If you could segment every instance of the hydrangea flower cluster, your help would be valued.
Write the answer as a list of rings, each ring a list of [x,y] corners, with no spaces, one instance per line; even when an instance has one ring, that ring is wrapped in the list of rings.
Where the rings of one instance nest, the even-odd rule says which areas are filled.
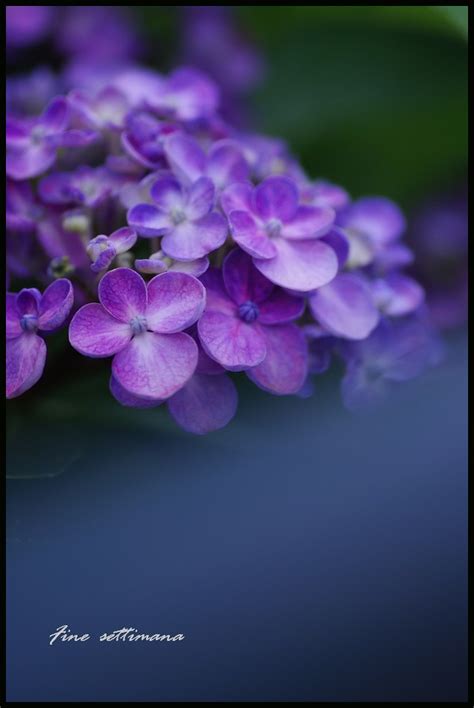
[[[110,392],[121,405],[142,408],[164,405],[184,429],[200,435],[227,425],[237,409],[236,372],[242,372],[258,387],[273,395],[309,395],[312,375],[326,372],[334,355],[346,364],[342,393],[349,408],[376,397],[391,382],[411,378],[433,361],[437,351],[423,316],[424,290],[403,270],[414,258],[402,239],[406,222],[398,206],[382,196],[352,200],[342,187],[308,177],[282,141],[238,130],[221,116],[219,87],[198,69],[183,67],[166,76],[136,66],[118,69],[51,99],[38,116],[10,114],[7,121],[7,266],[11,283],[28,280],[33,286],[7,295],[7,397],[16,397],[32,387],[41,378],[46,356],[44,336],[69,322],[68,339],[74,350],[87,357],[111,359]]]

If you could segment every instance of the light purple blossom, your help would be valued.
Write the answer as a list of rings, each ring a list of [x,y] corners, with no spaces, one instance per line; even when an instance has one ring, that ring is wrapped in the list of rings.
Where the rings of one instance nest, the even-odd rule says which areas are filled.
[[[251,258],[239,249],[235,249],[225,258],[222,273],[214,269],[207,271],[202,278],[207,290],[207,308],[198,323],[199,338],[206,353],[225,368],[232,371],[246,370],[249,377],[259,386],[273,393],[280,394],[295,393],[301,386],[307,373],[307,352],[305,338],[301,331],[293,322],[301,316],[304,308],[304,299],[295,297],[276,287],[253,266]]]
[[[69,329],[70,344],[82,354],[92,357],[113,357],[112,368],[113,375],[120,385],[133,395],[149,399],[165,399],[177,392],[191,377],[197,367],[198,353],[196,342],[184,330],[196,322],[201,315],[205,305],[205,291],[203,286],[195,277],[180,273],[165,273],[155,276],[147,285],[136,271],[125,268],[118,268],[107,273],[100,282],[98,291],[100,303],[91,303],[83,306],[74,316]]]
[[[37,176],[43,173],[55,163],[58,147],[83,147],[96,139],[96,133],[89,131],[69,129],[69,110],[67,102],[64,98],[59,97],[52,100],[43,113],[38,118],[29,120],[11,119],[7,121],[7,147],[6,168],[7,176],[16,180],[22,180]]]
[[[129,225],[137,230],[140,235],[149,238],[162,235],[161,248],[170,258],[183,261],[193,261],[203,257],[221,246],[225,241],[227,234],[227,224],[222,215],[213,210],[214,205],[215,191],[212,181],[206,177],[201,177],[188,188],[183,188],[175,178],[162,178],[157,180],[150,190],[153,204],[140,204],[133,207],[128,213],[127,217]]]
[[[69,93],[68,97],[68,101],[74,115],[87,127],[97,131],[110,130],[117,131],[123,128],[126,116],[130,109],[129,104],[124,94],[118,89],[112,86],[106,86],[94,96],[79,90],[74,90]]]
[[[133,113],[128,116],[126,123],[126,128],[121,136],[122,145],[127,154],[139,164],[150,169],[154,169],[166,166],[163,148],[165,139],[171,134],[178,130],[175,124],[168,122],[160,121],[147,112],[142,111],[137,113]]]
[[[118,194],[120,190],[126,181],[124,177],[113,173],[105,167],[94,168],[86,166],[81,166],[71,172],[52,172],[40,180],[38,188],[38,193],[43,202],[54,205],[82,205],[93,208],[99,206],[110,197]]]
[[[59,279],[48,286],[43,295],[35,288],[23,289],[17,294],[7,292],[6,305],[6,398],[17,397],[33,386],[42,376],[46,358],[46,345],[41,334],[56,330],[63,325],[73,305],[73,290],[71,282],[65,279]]]
[[[300,205],[298,191],[293,181],[285,177],[269,177],[254,189],[248,184],[237,184],[229,186],[222,196],[222,205],[228,216],[233,238],[240,247],[252,256],[257,269],[275,284],[297,291],[308,292],[329,283],[336,275],[338,268],[338,259],[333,249],[319,239],[330,230],[334,220],[334,212],[331,208]]]
[[[192,121],[212,116],[217,109],[219,102],[219,92],[215,83],[205,74],[196,69],[184,67],[176,70],[168,77],[162,80],[159,90],[149,94],[146,100],[147,104],[158,114],[184,121]]]
[[[135,231],[127,227],[123,227],[115,231],[109,236],[103,235],[99,235],[90,241],[86,249],[92,261],[91,268],[94,272],[100,272],[108,268],[117,255],[125,253],[133,247],[137,239],[137,235]]]

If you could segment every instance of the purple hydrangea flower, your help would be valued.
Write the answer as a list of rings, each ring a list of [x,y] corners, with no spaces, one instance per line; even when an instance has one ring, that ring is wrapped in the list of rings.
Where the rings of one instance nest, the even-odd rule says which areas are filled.
[[[117,255],[122,254],[130,250],[134,245],[137,239],[137,235],[135,231],[127,227],[123,227],[115,231],[109,236],[103,235],[99,235],[90,241],[87,247],[87,251],[92,261],[91,266],[91,270],[95,272],[100,272],[108,268]]]
[[[159,114],[187,122],[210,117],[216,112],[219,102],[219,92],[215,83],[205,74],[196,69],[184,67],[176,70],[167,78],[163,79],[159,90],[148,95],[146,101],[150,108]]]
[[[28,182],[16,182],[11,180],[7,180],[6,193],[6,224],[7,230],[14,232],[34,232],[38,222],[42,215],[44,210],[36,198],[31,186]]]
[[[43,202],[54,205],[82,205],[93,208],[99,206],[110,197],[118,194],[120,190],[127,180],[124,176],[113,173],[105,167],[94,168],[86,166],[81,166],[71,172],[52,172],[40,180],[38,188],[39,195]]]
[[[166,157],[175,174],[186,183],[191,183],[203,176],[209,177],[217,190],[222,190],[229,185],[235,182],[246,181],[249,175],[249,168],[242,151],[237,142],[229,139],[218,140],[212,146],[207,155],[194,138],[179,132],[167,138],[164,144]]]
[[[192,184],[188,189],[181,186],[175,178],[162,178],[156,181],[150,191],[154,204],[139,204],[129,211],[127,217],[129,225],[137,230],[140,235],[146,237],[162,236],[161,249],[171,258],[183,261],[192,261],[203,257],[221,246],[225,241],[227,234],[227,225],[225,219],[218,213],[213,211],[215,191],[212,181],[206,177],[202,177]]]
[[[95,357],[113,357],[112,374],[119,384],[131,394],[148,399],[165,399],[177,392],[190,378],[196,369],[198,354],[196,343],[184,330],[196,322],[200,317],[205,305],[205,291],[203,286],[195,277],[180,273],[165,273],[156,276],[146,285],[139,273],[127,268],[118,268],[107,273],[100,282],[98,291],[100,303],[91,303],[83,306],[74,316],[69,329],[69,339],[73,347],[86,356]]]
[[[86,127],[99,131],[110,130],[117,131],[123,128],[126,116],[130,108],[129,104],[124,94],[118,89],[113,86],[106,86],[94,96],[79,90],[74,90],[69,93],[68,98],[72,111]]]
[[[67,102],[64,98],[59,97],[52,100],[39,118],[29,120],[11,119],[7,122],[7,147],[6,168],[7,176],[16,180],[22,180],[38,176],[44,172],[55,163],[58,147],[83,147],[96,139],[97,134],[93,132],[74,129],[68,129],[69,121],[69,110]]]
[[[64,323],[72,308],[74,296],[71,281],[64,279],[59,279],[48,286],[43,295],[35,288],[23,289],[17,294],[7,292],[6,313],[6,392],[7,398],[17,397],[33,386],[41,378],[46,360],[46,345],[43,338],[38,333],[46,333],[56,330]]]
[[[334,211],[328,208],[300,205],[298,191],[293,181],[285,177],[269,177],[255,188],[243,183],[229,186],[222,195],[222,205],[228,216],[233,238],[240,247],[252,256],[257,269],[275,284],[300,292],[308,292],[329,283],[336,275],[338,268],[338,261],[335,251],[319,238],[330,230],[334,220]]]
[[[304,299],[290,295],[270,282],[253,266],[251,258],[239,249],[235,249],[225,258],[222,273],[215,269],[208,270],[202,278],[207,290],[207,308],[198,323],[199,338],[206,353],[225,368],[234,371],[246,370],[249,377],[259,386],[273,393],[280,394],[294,393],[301,387],[307,372],[307,350],[304,335],[293,322],[301,316],[304,308]]]
[[[145,167],[152,169],[165,166],[164,150],[163,148],[165,139],[171,134],[178,130],[177,126],[171,122],[160,121],[148,113],[143,112],[133,113],[128,116],[126,123],[126,128],[121,137],[122,145],[127,154],[139,164]]]

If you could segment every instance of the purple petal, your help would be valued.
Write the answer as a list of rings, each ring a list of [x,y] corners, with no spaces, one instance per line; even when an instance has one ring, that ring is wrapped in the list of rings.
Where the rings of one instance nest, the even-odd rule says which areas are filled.
[[[171,167],[176,174],[182,179],[189,182],[193,182],[203,175],[206,165],[206,155],[197,142],[192,138],[182,133],[174,133],[164,140],[164,151]]]
[[[227,225],[225,219],[215,211],[197,221],[185,221],[181,223],[163,237],[161,244],[162,250],[171,258],[184,261],[192,261],[203,257],[220,247],[225,242],[227,235]]]
[[[56,159],[56,147],[43,143],[36,145],[31,145],[24,149],[20,150],[8,150],[6,157],[6,174],[13,179],[18,180],[23,180],[39,176],[53,165]]]
[[[174,261],[168,269],[171,272],[186,273],[193,276],[198,277],[202,275],[206,272],[209,267],[209,260],[206,256],[195,260],[186,262]]]
[[[400,316],[408,314],[414,311],[421,305],[424,300],[424,290],[416,281],[409,277],[396,273],[387,275],[385,279],[378,279],[372,285],[372,291],[376,302],[381,311],[390,316]]]
[[[6,293],[6,335],[7,339],[14,338],[22,334],[22,330],[19,313],[16,306],[16,301],[17,297],[15,293]]]
[[[105,270],[107,270],[117,254],[116,249],[112,246],[108,246],[98,254],[94,261],[91,264],[91,270],[96,273],[99,273]],[[90,246],[94,240],[89,243],[89,247]]]
[[[42,126],[47,134],[53,134],[61,132],[66,129],[69,119],[69,108],[67,100],[62,97],[57,97],[52,100],[38,120],[38,124]]]
[[[207,177],[201,177],[192,185],[189,191],[188,202],[186,206],[186,215],[191,220],[197,220],[207,215],[212,208],[214,203],[215,190],[213,182]]]
[[[328,208],[305,206],[300,206],[297,210],[295,216],[285,223],[281,232],[285,238],[294,239],[311,239],[325,234],[331,227],[334,221],[335,213],[332,209]]]
[[[229,295],[237,305],[250,301],[258,304],[267,299],[273,289],[273,284],[260,273],[255,267],[250,256],[239,248],[235,248],[225,258],[222,269],[225,287]]]
[[[117,268],[105,274],[99,283],[98,290],[99,299],[104,308],[114,317],[121,322],[129,323],[132,318],[145,315],[147,304],[147,289],[143,278],[137,273],[131,269],[127,268]]]
[[[246,212],[251,210],[251,200],[253,189],[251,183],[245,182],[230,184],[222,193],[220,197],[220,204],[225,214],[229,216],[232,211],[242,211]]]
[[[209,153],[208,160],[207,174],[212,180],[218,189],[223,189],[228,185],[238,182],[245,182],[249,176],[249,168],[247,163],[236,143],[230,140],[222,140],[214,143]]]
[[[168,334],[159,334],[152,332],[145,332],[137,336],[120,352],[114,357],[112,368],[113,375],[117,380],[128,392],[140,397],[151,399],[166,399],[175,393],[187,382],[194,372],[197,364],[198,356],[198,349],[196,344],[190,336],[184,333]]]
[[[72,180],[72,173],[67,173],[57,172],[48,175],[40,180],[38,187],[38,194],[41,200],[49,204],[61,205],[70,203],[74,201],[81,201],[81,194],[77,188],[73,187]]]
[[[391,201],[382,197],[367,197],[359,200],[351,205],[340,214],[337,221],[340,225],[360,232],[369,236],[374,243],[381,244],[387,244],[398,238],[403,232],[406,226],[405,219],[399,207]]]
[[[296,297],[279,288],[274,288],[273,291],[267,299],[259,305],[259,312],[258,319],[259,323],[266,325],[270,325],[286,323],[299,318],[303,313],[305,306],[304,298]]]
[[[137,234],[135,230],[127,227],[123,227],[115,231],[109,236],[109,240],[113,245],[117,254],[123,253],[131,249],[135,245],[137,238]]]
[[[191,121],[212,115],[218,106],[219,96],[217,87],[206,75],[195,69],[189,68],[182,68],[173,72],[165,83],[164,90],[157,92],[156,99],[153,94],[148,100],[158,110],[169,110],[178,120]]]
[[[68,279],[61,278],[50,284],[45,291],[41,299],[39,306],[39,318],[38,323],[39,329],[46,331],[54,330],[62,325],[70,313],[74,299],[74,291],[71,283]]]
[[[330,207],[334,209],[340,209],[348,204],[350,200],[348,193],[340,186],[328,182],[318,181],[310,188],[310,195],[311,203],[316,206],[323,206]]]
[[[265,231],[259,225],[250,213],[243,211],[232,211],[229,216],[229,220],[232,236],[238,245],[253,257],[261,259],[273,259],[277,254],[276,247]]]
[[[237,310],[235,304],[230,298],[225,288],[222,273],[222,271],[214,267],[210,267],[201,277],[201,281],[206,289],[206,311],[215,311],[227,314],[232,316],[236,316]]]
[[[265,359],[257,366],[247,371],[248,377],[261,388],[271,393],[282,395],[295,394],[303,387],[308,371],[308,351],[306,339],[302,331],[295,324],[286,324],[262,328],[264,332],[267,352]]]
[[[153,399],[143,398],[130,393],[112,376],[111,376],[109,384],[110,391],[116,400],[123,406],[137,408],[144,408],[144,409],[156,407],[160,405],[162,401],[158,399]]]
[[[346,237],[340,229],[333,228],[330,232],[321,237],[321,241],[327,244],[333,249],[337,256],[340,269],[345,265],[349,255],[349,243]]]
[[[159,333],[173,333],[181,331],[189,327],[198,320],[204,309],[206,298],[206,291],[201,282],[192,276],[182,273],[168,272],[156,276],[148,284],[148,304],[146,314],[146,320],[150,329]]]
[[[172,223],[168,215],[154,206],[149,204],[138,204],[130,209],[127,214],[127,223],[142,236],[147,238],[162,235],[169,231],[172,227]]]
[[[413,263],[414,259],[414,252],[404,244],[396,242],[385,246],[376,253],[375,257],[377,272],[387,272],[405,267]]]
[[[198,332],[201,343],[207,354],[228,370],[237,371],[243,370],[257,365],[264,359],[266,352],[265,339],[259,327],[254,324],[248,324],[244,321],[232,316],[216,311],[205,311],[198,323]]]
[[[274,177],[269,177],[257,186],[254,192],[255,209],[259,216],[265,221],[276,219],[284,223],[294,218],[296,214],[298,206],[298,191],[295,185],[290,179],[283,177],[276,176]]]
[[[277,251],[277,255],[273,258],[268,260],[258,259],[254,260],[255,265],[269,280],[278,285],[295,291],[306,292],[314,290],[330,282],[338,272],[338,262],[336,254],[330,246],[318,240],[304,241],[289,241],[285,239],[279,238],[271,240]]]
[[[99,139],[100,134],[95,131],[87,130],[72,129],[50,137],[51,144],[57,148],[60,147],[67,147],[76,148],[85,147]]]
[[[365,339],[376,326],[379,319],[379,315],[369,288],[363,281],[355,275],[349,274],[340,274],[331,282],[310,295],[309,300],[310,308],[315,318],[330,332],[335,335],[350,339]]]
[[[113,317],[98,303],[89,303],[80,308],[74,316],[69,327],[69,340],[72,346],[83,355],[96,358],[112,356],[124,348],[129,342],[132,336],[132,331],[129,325],[119,321]]]
[[[34,333],[24,333],[14,339],[8,339],[6,345],[6,397],[10,399],[18,396],[33,386],[41,377],[44,368],[46,357],[46,346],[44,340]]]
[[[182,210],[184,207],[184,195],[182,187],[176,179],[172,177],[162,177],[155,182],[150,189],[150,193],[152,198],[159,210],[167,214],[175,209]]]
[[[168,408],[175,421],[188,432],[202,435],[225,427],[235,415],[237,409],[238,397],[235,385],[226,375],[209,376],[201,374],[194,374],[190,381],[168,401]]]
[[[17,312],[20,317],[24,315],[29,315],[38,316],[38,309],[41,298],[40,292],[35,288],[25,288],[20,291],[16,297],[16,306]]]

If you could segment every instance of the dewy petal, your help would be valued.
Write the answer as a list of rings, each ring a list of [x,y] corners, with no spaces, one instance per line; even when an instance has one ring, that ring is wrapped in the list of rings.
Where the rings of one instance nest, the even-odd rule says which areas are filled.
[[[124,388],[130,393],[140,397],[152,399],[166,399],[175,393],[187,382],[194,372],[197,364],[198,356],[198,348],[192,337],[182,332],[174,334],[159,334],[152,332],[145,332],[135,337],[121,352],[114,357],[112,368],[113,375]]]
[[[246,372],[248,377],[261,388],[271,393],[279,395],[296,394],[304,384],[308,371],[308,349],[305,337],[300,328],[293,324],[285,324],[262,328],[265,338],[267,353],[262,363]]]
[[[233,371],[244,370],[257,365],[264,359],[266,352],[265,339],[257,325],[247,323],[237,317],[215,311],[206,311],[198,322],[198,332],[201,343],[207,354],[227,369]]]
[[[273,242],[249,212],[243,211],[232,211],[229,216],[229,222],[233,238],[239,246],[253,257],[261,259],[272,259],[277,255],[277,251]]]
[[[344,273],[338,275],[333,281],[319,289],[309,297],[310,308],[317,321],[326,329],[334,335],[354,340],[365,339],[376,326],[379,320],[379,314],[370,291],[365,282],[355,275]]]
[[[96,358],[112,356],[127,346],[133,334],[129,325],[119,321],[113,317],[98,303],[89,303],[80,308],[74,316],[69,327],[69,340],[72,346],[83,355]]]
[[[207,215],[212,208],[214,203],[215,189],[212,180],[207,177],[201,177],[191,186],[189,191],[188,202],[186,206],[186,215],[191,220],[197,220]]]
[[[164,144],[164,151],[171,167],[178,176],[188,182],[193,182],[203,175],[206,165],[206,155],[197,142],[193,138],[182,133],[174,133],[165,139]]]
[[[187,384],[168,400],[168,408],[175,421],[185,430],[195,434],[202,435],[225,427],[235,415],[237,409],[238,397],[235,386],[228,376],[223,375],[209,376],[202,374],[194,374]]]
[[[382,197],[367,197],[355,202],[342,212],[338,218],[338,222],[341,226],[355,230],[368,235],[373,242],[380,245],[389,243],[399,238],[405,229],[406,223],[403,214],[397,205],[390,200]]]
[[[6,292],[6,335],[7,339],[14,338],[22,334],[22,329],[20,323],[20,317],[16,307],[16,301],[17,297],[15,293],[10,293]]]
[[[295,184],[289,179],[285,177],[276,176],[267,178],[257,186],[254,192],[254,203],[256,212],[264,221],[268,221],[272,219],[277,219],[284,223],[295,217],[298,206],[298,191]]]
[[[128,251],[135,245],[137,238],[137,234],[135,230],[128,227],[123,227],[113,232],[109,237],[109,240],[114,246],[116,253],[120,254]]]
[[[335,212],[329,208],[306,206],[300,206],[297,210],[295,216],[290,220],[285,223],[282,229],[282,236],[289,239],[309,239],[321,236],[328,232],[334,222],[335,216]]]
[[[400,316],[409,314],[418,308],[422,303],[424,299],[424,290],[416,281],[409,277],[398,273],[388,274],[384,279],[377,279],[372,285],[372,291],[375,299],[382,312],[390,316]]]
[[[204,310],[206,298],[206,291],[201,282],[194,277],[183,273],[169,272],[155,276],[148,284],[148,303],[146,317],[149,329],[159,333],[173,333],[181,331],[189,327],[197,321]]]
[[[137,408],[151,408],[159,406],[162,402],[160,399],[152,399],[144,398],[134,395],[129,392],[111,375],[109,386],[111,392],[115,399],[123,406]]]
[[[168,215],[153,205],[147,204],[138,204],[130,209],[127,214],[127,221],[130,227],[134,229],[142,236],[147,238],[161,235],[167,233],[172,227],[172,223]]]
[[[227,234],[227,225],[225,219],[215,211],[197,221],[185,221],[181,223],[163,237],[161,244],[162,250],[171,258],[184,261],[192,261],[205,256],[220,247],[225,241]]]
[[[43,372],[46,356],[46,346],[44,340],[34,333],[24,333],[13,339],[8,339],[6,345],[6,397],[10,399],[18,396],[33,386],[40,378]]]
[[[98,293],[99,299],[104,308],[114,317],[118,320],[128,324],[133,317],[145,315],[147,304],[147,289],[143,278],[133,270],[129,268],[117,268],[105,274],[101,280],[98,287]]]
[[[220,140],[213,144],[208,157],[207,175],[211,178],[215,185],[219,189],[223,189],[228,185],[238,182],[245,182],[249,176],[249,167],[242,153],[237,144],[230,140]]]
[[[222,193],[220,197],[220,204],[225,214],[229,216],[232,211],[251,211],[251,199],[253,191],[253,185],[249,182],[239,182],[241,183],[230,184]]]
[[[274,288],[273,284],[260,273],[255,267],[250,256],[239,248],[234,248],[226,257],[223,264],[222,270],[225,287],[232,300],[238,305],[248,301],[258,304],[266,300]]]
[[[292,290],[302,292],[308,292],[316,289],[328,283],[336,276],[338,269],[338,262],[336,254],[331,247],[317,239],[313,240],[293,241],[280,238],[271,240],[277,251],[276,257],[268,260],[254,259],[255,266],[273,283]]]
[[[62,278],[55,281],[48,286],[43,295],[39,304],[39,316],[38,323],[39,329],[46,331],[54,330],[62,325],[70,313],[74,299],[74,293],[72,284],[68,279]]]
[[[259,314],[258,319],[259,323],[266,325],[271,325],[285,323],[298,319],[303,313],[305,306],[305,302],[303,298],[293,296],[280,288],[276,287],[267,299],[259,305]]]

